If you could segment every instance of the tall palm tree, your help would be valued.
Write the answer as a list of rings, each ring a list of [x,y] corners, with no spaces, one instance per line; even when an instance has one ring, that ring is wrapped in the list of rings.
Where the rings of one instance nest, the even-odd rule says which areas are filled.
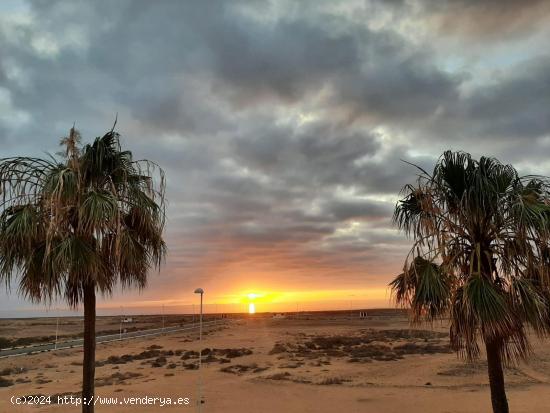
[[[134,161],[131,152],[121,150],[118,134],[112,130],[88,145],[81,147],[79,134],[73,126],[68,137],[60,141],[66,150],[56,158],[44,159],[23,157],[0,159],[0,276],[9,286],[13,277],[17,277],[20,293],[34,302],[49,302],[61,298],[74,308],[83,303],[84,309],[84,359],[83,363],[82,412],[94,412],[93,401],[88,405],[94,394],[96,294],[109,295],[117,285],[142,288],[146,285],[148,269],[159,266],[165,254],[165,244],[162,237],[164,222],[164,180],[162,170],[149,161]]]
[[[520,176],[512,166],[501,164],[497,159],[484,157],[474,160],[468,153],[447,151],[440,157],[431,175],[421,168],[416,184],[404,186],[404,196],[396,205],[394,222],[415,241],[405,261],[404,270],[390,284],[397,302],[411,307],[412,322],[431,321],[441,317],[450,317],[450,331],[451,345],[461,355],[472,362],[480,356],[480,344],[484,344],[487,357],[492,406],[495,413],[509,412],[505,390],[503,365],[528,357],[530,350],[526,329],[530,328],[540,336],[548,335],[550,331],[550,185],[548,178],[539,176]]]

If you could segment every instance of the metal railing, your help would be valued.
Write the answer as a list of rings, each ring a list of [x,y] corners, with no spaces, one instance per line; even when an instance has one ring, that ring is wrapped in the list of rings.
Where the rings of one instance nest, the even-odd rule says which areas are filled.
[[[78,338],[55,343],[51,342],[10,348],[0,350],[0,358],[20,356],[72,348],[83,346],[83,338]],[[199,323],[194,323],[190,325],[168,327],[140,330],[128,332],[120,334],[112,334],[96,337],[96,344],[110,343],[112,342],[159,335],[184,331],[191,331],[195,329],[199,329]],[[207,322],[203,322],[203,328],[224,324],[226,320],[216,320]]]

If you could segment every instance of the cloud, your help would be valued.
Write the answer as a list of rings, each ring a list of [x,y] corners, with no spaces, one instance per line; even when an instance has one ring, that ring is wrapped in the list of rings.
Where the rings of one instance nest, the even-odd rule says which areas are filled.
[[[234,22],[225,25],[207,38],[213,57],[213,71],[222,90],[228,89],[229,98],[242,105],[249,105],[263,98],[276,98],[286,102],[295,102],[313,89],[322,88],[325,82],[344,68],[348,70],[358,66],[360,59],[357,41],[350,33],[331,33],[318,25],[312,26],[302,21],[283,20],[268,28],[253,21]]]
[[[435,1],[418,1],[425,18],[436,26],[440,33],[465,36],[475,41],[483,40],[502,41],[517,37],[529,37],[538,28],[548,23],[549,19],[550,5],[546,0],[529,0],[520,2],[513,0],[459,0]]]
[[[415,179],[416,170],[402,160],[416,163],[429,170],[442,151],[450,148],[499,156],[524,166],[537,159],[542,174],[549,133],[550,57],[540,45],[546,31],[545,2],[532,2],[519,8],[516,2],[319,1],[305,2],[196,2],[116,1],[32,2],[7,10],[0,18],[0,138],[3,154],[39,155],[57,150],[57,142],[75,120],[85,139],[91,139],[110,127],[117,112],[124,144],[139,158],[151,158],[167,169],[169,202],[167,236],[170,253],[161,277],[153,277],[143,299],[175,297],[174,286],[197,284],[237,289],[254,279],[259,285],[332,288],[335,275],[347,286],[384,285],[399,268],[408,243],[390,223],[393,206],[403,185]]]
[[[475,122],[479,131],[479,135],[486,136],[515,138],[522,137],[529,138],[538,137],[550,133],[550,56],[538,56],[515,66],[493,83],[478,89],[465,98],[459,110],[459,114],[463,121],[469,120]]]
[[[326,206],[325,212],[328,216],[332,216],[339,221],[343,221],[352,219],[359,220],[386,220],[391,214],[391,207],[386,203],[367,200],[360,200],[354,199],[352,200],[336,200],[328,201]]]

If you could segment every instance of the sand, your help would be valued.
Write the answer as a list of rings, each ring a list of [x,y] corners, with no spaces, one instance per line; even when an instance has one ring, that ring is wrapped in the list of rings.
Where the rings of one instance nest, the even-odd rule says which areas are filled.
[[[410,329],[405,318],[382,318],[365,320],[291,319],[274,320],[270,319],[229,320],[224,327],[214,328],[203,337],[203,348],[207,348],[201,372],[196,369],[197,333],[179,333],[158,337],[97,345],[96,396],[124,398],[148,396],[152,397],[189,398],[189,404],[173,406],[145,405],[96,405],[96,412],[129,412],[196,411],[198,378],[202,374],[204,401],[201,411],[226,413],[337,412],[477,413],[491,411],[485,364],[467,365],[448,349],[448,337],[445,325],[436,325],[433,332]],[[75,412],[81,409],[73,405],[13,406],[9,400],[12,396],[78,393],[81,382],[81,348],[0,360],[0,370],[8,369],[2,377],[13,382],[12,386],[0,388],[0,412]],[[523,364],[507,370],[506,377],[511,412],[545,412],[550,408],[550,345],[533,339],[535,355],[529,364]]]

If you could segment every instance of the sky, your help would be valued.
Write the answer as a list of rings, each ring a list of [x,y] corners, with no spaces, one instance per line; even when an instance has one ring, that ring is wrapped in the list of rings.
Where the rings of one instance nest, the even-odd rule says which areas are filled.
[[[148,288],[142,291],[120,291],[99,301],[100,312],[121,311],[178,312],[198,301],[192,290],[203,286],[208,310],[232,311],[256,302],[256,311],[339,309],[392,306],[387,284],[400,270],[410,243],[392,224],[391,216],[402,186],[415,180],[415,169],[402,160],[430,168],[445,149],[464,150],[476,156],[489,155],[516,166],[523,173],[550,174],[550,69],[550,1],[481,0],[263,1],[127,1],[5,1],[0,2],[0,156],[41,156],[58,151],[59,138],[66,135],[74,121],[87,142],[111,129],[116,113],[123,146],[133,151],[135,159],[149,158],[164,167],[168,181],[167,260],[160,272],[152,271]],[[27,315],[63,307],[63,303],[34,307],[18,296],[16,283],[8,291],[0,290],[0,316]]]

